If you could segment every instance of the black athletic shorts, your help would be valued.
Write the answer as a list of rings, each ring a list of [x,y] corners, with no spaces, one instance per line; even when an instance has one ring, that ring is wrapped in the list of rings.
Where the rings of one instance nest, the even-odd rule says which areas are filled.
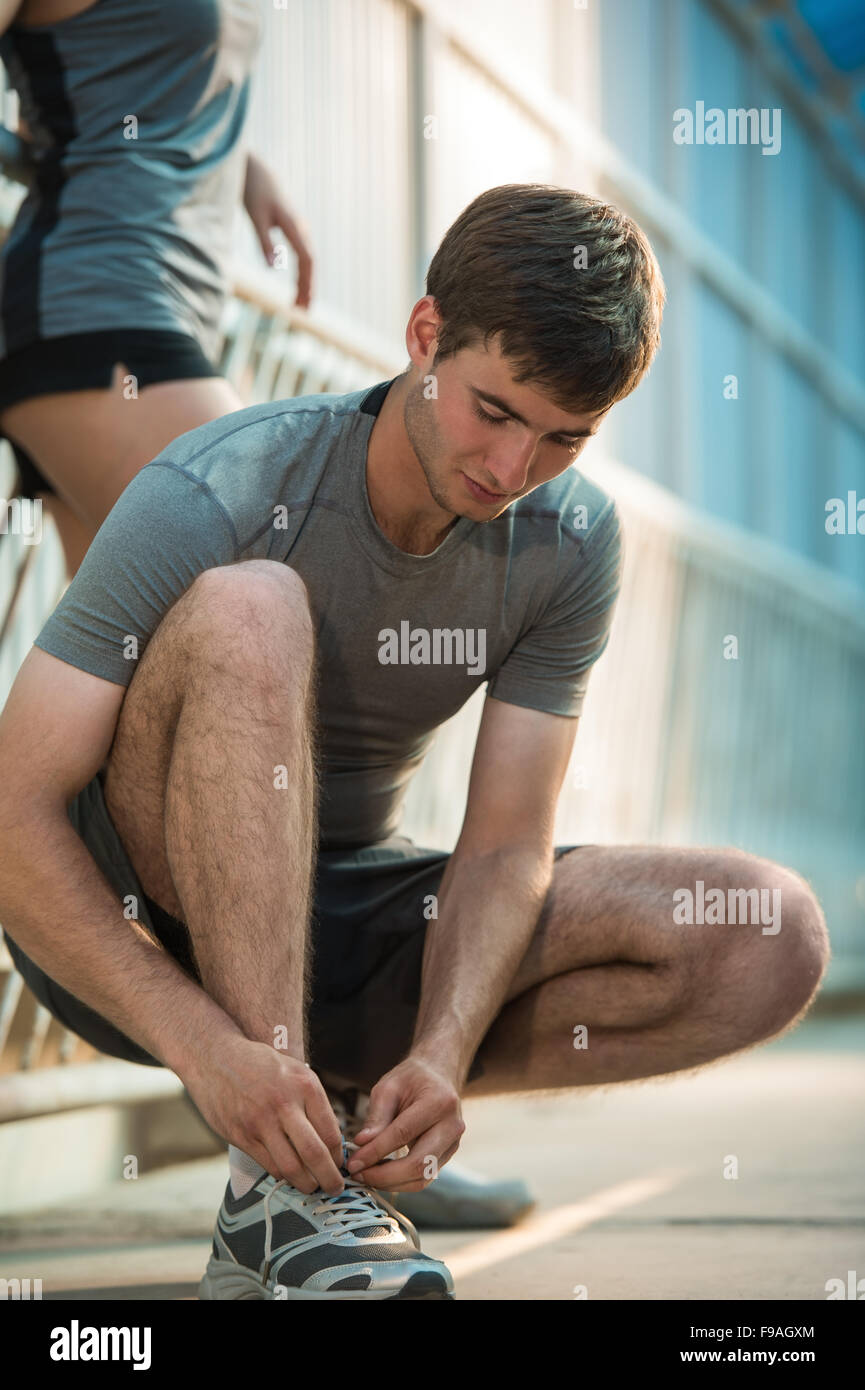
[[[312,925],[313,971],[309,1025],[309,1059],[314,1068],[331,1072],[367,1090],[409,1052],[418,1008],[425,931],[449,856],[448,852],[420,847],[404,836],[397,836],[364,848],[323,850],[318,856]],[[130,893],[138,895],[138,915],[182,966],[197,978],[186,927],[141,893],[105,806],[100,779],[94,779],[70,807],[70,818],[121,899]],[[107,1055],[152,1065],[160,1063],[110,1023],[50,979],[7,935],[6,942],[16,965],[34,995],[65,1026]],[[476,1058],[468,1079],[482,1074]],[[556,858],[578,847],[560,845]]]
[[[218,376],[222,373],[208,358],[194,337],[181,331],[132,328],[91,331],[38,340],[0,359],[0,411],[23,400],[52,393],[88,389],[107,389],[111,386],[115,365],[121,361],[135,377],[139,388],[165,381]],[[9,438],[19,473],[18,496],[29,497],[56,491],[26,450]]]

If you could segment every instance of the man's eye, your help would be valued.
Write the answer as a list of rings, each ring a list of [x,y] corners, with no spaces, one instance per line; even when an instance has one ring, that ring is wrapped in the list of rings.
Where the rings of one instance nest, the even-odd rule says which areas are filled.
[[[488,413],[476,402],[474,408],[477,417],[484,422],[494,424],[502,424],[507,423],[509,417],[505,416],[495,416]]]
[[[573,451],[580,447],[584,441],[580,439],[574,439],[558,436],[550,436],[551,441],[555,444]]]

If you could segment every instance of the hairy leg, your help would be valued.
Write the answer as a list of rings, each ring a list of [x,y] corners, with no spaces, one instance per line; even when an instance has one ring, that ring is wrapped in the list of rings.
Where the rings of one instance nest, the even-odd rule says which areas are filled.
[[[119,363],[110,389],[62,392],[31,398],[5,408],[0,418],[5,433],[27,451],[57,491],[49,506],[63,543],[70,575],[75,571],[93,536],[132,477],[179,435],[243,406],[231,383],[219,377],[158,383],[142,388],[135,398],[126,399],[122,382],[129,369]]]
[[[105,778],[106,804],[146,893],[187,925],[204,989],[235,1019],[250,1039],[274,1044],[276,1027],[286,1028],[285,1048],[303,1041],[303,1017],[287,1000],[307,977],[307,943],[317,826],[317,770],[314,737],[315,660],[314,635],[304,584],[290,567],[263,559],[212,569],[201,575],[163,620],[146,649],[123,704]]]
[[[533,939],[509,992],[508,1000],[483,1042],[479,1056],[485,1073],[466,1088],[466,1096],[512,1091],[607,1084],[691,1069],[779,1034],[803,1016],[817,989],[830,953],[821,909],[808,885],[790,870],[734,849],[680,849],[590,846],[563,856],[554,868],[553,881]],[[765,935],[760,925],[676,925],[673,893],[686,887],[693,893],[700,878],[708,889],[781,889],[781,930]]]

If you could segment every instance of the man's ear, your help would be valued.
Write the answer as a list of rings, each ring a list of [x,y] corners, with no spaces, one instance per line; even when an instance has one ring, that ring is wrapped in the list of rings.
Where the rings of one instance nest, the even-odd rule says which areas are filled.
[[[430,370],[437,348],[442,322],[433,297],[428,295],[422,298],[415,307],[409,321],[408,332],[413,335],[416,353],[419,349],[423,359],[415,364]],[[415,354],[408,343],[411,355],[415,361]]]

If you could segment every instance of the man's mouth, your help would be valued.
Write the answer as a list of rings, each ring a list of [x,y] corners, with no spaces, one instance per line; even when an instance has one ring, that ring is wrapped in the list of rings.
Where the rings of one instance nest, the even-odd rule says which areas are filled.
[[[508,494],[498,493],[491,492],[464,473],[463,476],[472,494],[480,501],[492,503],[505,500]]]

